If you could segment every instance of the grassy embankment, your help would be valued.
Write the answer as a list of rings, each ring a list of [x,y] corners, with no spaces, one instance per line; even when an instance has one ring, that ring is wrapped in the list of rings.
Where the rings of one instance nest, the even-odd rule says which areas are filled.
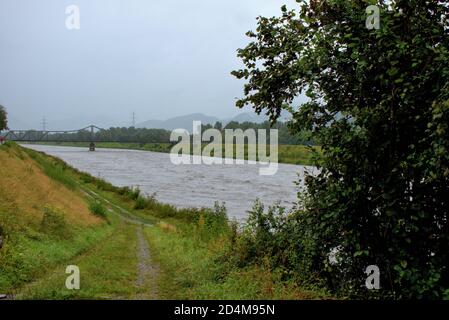
[[[317,146],[313,147],[302,145],[279,145],[278,152],[278,162],[281,163],[301,165],[314,165],[313,156],[313,150],[318,151],[321,149]],[[99,142],[95,144],[99,148],[106,148],[125,149],[149,151],[158,152],[169,153],[173,145],[169,143],[129,143],[107,142]],[[40,142],[37,144],[45,144],[61,146],[71,146],[88,148],[89,143],[81,142],[54,142],[50,143]],[[248,159],[248,146],[245,144],[245,153],[244,158]],[[222,155],[225,156],[225,148],[223,145]],[[235,146],[234,144],[234,153],[233,158],[236,158]],[[267,147],[267,154],[269,154],[269,147]],[[204,147],[207,144],[203,144]]]
[[[0,231],[4,242],[0,252],[0,292],[16,298],[36,298],[55,299],[78,298],[133,298],[142,292],[151,289],[144,286],[136,287],[133,281],[137,272],[137,256],[135,248],[135,225],[120,222],[117,215],[105,214],[105,207],[86,196],[71,170],[61,162],[32,151],[21,148],[13,144],[0,146]],[[66,267],[73,264],[81,268],[82,290],[74,291],[65,289]]]
[[[234,261],[232,253],[236,250],[238,234],[235,227],[227,221],[223,208],[217,206],[214,210],[198,209],[178,209],[142,196],[138,190],[116,187],[106,182],[71,168],[61,160],[9,143],[0,147],[0,223],[4,246],[0,250],[0,293],[6,293],[19,298],[68,299],[85,298],[108,299],[120,298],[129,299],[149,298],[168,299],[287,299],[318,298],[324,295],[313,291],[303,290],[293,283],[283,281],[282,272],[270,269],[269,264],[240,266]],[[79,266],[81,273],[81,290],[69,290],[65,288],[65,267],[72,264]],[[149,257],[141,254],[142,249],[139,234],[144,236],[150,248]],[[149,267],[142,271],[142,263]]]

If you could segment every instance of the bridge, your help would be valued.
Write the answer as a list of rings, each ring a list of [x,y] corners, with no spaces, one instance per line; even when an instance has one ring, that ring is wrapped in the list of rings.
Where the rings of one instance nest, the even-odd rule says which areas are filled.
[[[100,134],[106,130],[94,125],[91,125],[84,128],[76,130],[55,131],[47,130],[12,130],[6,131],[6,133],[1,135],[1,138],[8,140],[19,142],[89,142],[91,151],[95,151],[95,142],[117,142],[110,140]]]

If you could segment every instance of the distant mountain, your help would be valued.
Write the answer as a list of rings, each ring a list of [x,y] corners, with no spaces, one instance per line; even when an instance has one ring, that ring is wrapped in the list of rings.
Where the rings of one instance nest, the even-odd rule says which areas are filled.
[[[171,130],[178,129],[182,128],[191,131],[192,127],[193,121],[200,121],[204,124],[214,124],[215,122],[220,121],[217,117],[210,116],[199,113],[194,113],[183,116],[176,117],[165,120],[150,120],[140,123],[135,126],[138,128],[150,128]]]
[[[267,120],[268,120],[268,117],[264,115],[257,115],[256,113],[244,112],[246,113],[241,113],[231,118],[225,119],[223,122],[224,126],[225,125],[231,121],[240,122],[240,123],[245,122],[262,123]]]
[[[177,117],[166,119],[168,120],[150,120],[137,124],[136,127],[141,128],[156,128],[170,130],[181,128],[191,130],[193,121],[200,121],[204,124],[210,124],[212,125],[219,121],[224,125],[232,121],[241,122],[250,122],[261,123],[269,119],[264,115],[258,115],[254,113],[246,112],[245,113],[241,113],[233,117],[224,119],[220,119],[216,117],[207,115],[200,113],[195,113]]]
[[[193,121],[200,121],[204,124],[209,124],[213,125],[218,121],[225,125],[232,121],[241,122],[248,122],[261,123],[269,119],[266,115],[258,115],[252,112],[243,112],[233,117],[222,119],[200,113],[194,113],[176,117],[170,118],[166,120],[149,120],[136,124],[136,128],[148,128],[172,130],[182,128],[191,131]],[[113,127],[129,127],[131,121],[127,119],[118,120],[115,118],[102,115],[97,115],[92,114],[62,119],[47,119],[46,124],[47,130],[71,130],[80,129],[92,124],[106,129]],[[9,128],[14,129],[33,129],[42,130],[42,120],[37,120],[32,123],[26,123],[12,116],[9,119]],[[282,115],[280,119],[284,122],[286,117]]]

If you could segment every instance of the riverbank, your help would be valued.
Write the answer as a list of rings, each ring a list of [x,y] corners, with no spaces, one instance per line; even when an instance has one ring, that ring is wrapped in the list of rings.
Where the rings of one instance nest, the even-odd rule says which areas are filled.
[[[297,193],[300,188],[301,179],[305,176],[306,171],[312,173],[316,172],[315,168],[288,164],[279,164],[274,175],[266,176],[260,175],[260,169],[269,166],[262,164],[229,165],[219,164],[174,165],[170,159],[171,154],[145,151],[103,148],[97,148],[97,152],[89,152],[88,148],[57,146],[33,145],[25,145],[29,148],[60,158],[75,167],[94,176],[103,178],[118,186],[138,186],[145,195],[155,195],[157,200],[180,208],[191,207],[213,207],[215,201],[225,202],[228,216],[240,220],[245,219],[254,202],[258,198],[262,199],[268,205],[279,203],[287,208],[291,208],[297,200]]]
[[[314,159],[314,152],[319,152],[321,148],[317,146],[293,145],[279,145],[278,154],[278,162],[280,163],[300,165],[308,165],[306,166],[316,165],[316,161]],[[171,149],[173,145],[169,143],[139,143],[105,142],[97,142],[96,147],[101,148],[124,149],[150,151],[155,152],[170,153]],[[44,145],[67,146],[89,148],[89,142],[40,142],[37,144]],[[247,146],[245,146],[245,159],[247,159]],[[225,147],[223,147],[223,155],[224,151]]]
[[[214,209],[179,209],[144,196],[136,189],[120,188],[72,168],[59,159],[9,143],[0,147],[0,155],[2,159],[2,180],[0,196],[0,223],[5,241],[0,253],[0,292],[16,298],[63,299],[289,299],[302,299],[319,298],[326,295],[319,290],[308,290],[291,281],[284,281],[281,270],[271,270],[268,264],[239,266],[232,255],[239,232],[234,224],[228,221],[224,208],[217,205]],[[68,290],[64,285],[66,277],[65,271],[66,265],[78,265],[81,273],[81,290]],[[56,208],[52,219],[45,221],[45,209],[49,204]],[[58,202],[66,200],[83,208],[82,214],[76,209]],[[50,188],[42,196],[38,191],[46,185]],[[11,184],[21,187],[9,189]]]

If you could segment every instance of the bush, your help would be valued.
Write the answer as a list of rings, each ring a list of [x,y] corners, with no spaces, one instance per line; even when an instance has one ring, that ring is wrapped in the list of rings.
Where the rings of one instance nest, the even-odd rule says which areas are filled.
[[[85,174],[79,173],[80,179],[83,183],[90,184],[88,183],[93,183],[94,181],[91,175],[87,174]]]
[[[281,17],[259,18],[257,32],[249,32],[252,43],[237,52],[246,67],[233,73],[238,79],[246,79],[245,96],[236,103],[239,108],[251,104],[257,113],[266,113],[274,123],[285,109],[292,113],[292,130],[298,132],[311,130],[321,146],[320,173],[306,179],[307,190],[300,202],[303,209],[284,220],[272,220],[270,216],[257,215],[255,234],[250,247],[256,251],[264,249],[258,243],[265,243],[281,263],[294,270],[300,267],[302,276],[310,280],[321,279],[336,294],[369,298],[381,295],[386,298],[407,299],[425,298],[440,299],[447,297],[449,286],[449,165],[449,132],[447,123],[449,118],[449,35],[449,12],[446,1],[395,0],[365,1],[334,0],[330,1],[302,1],[298,12],[289,11],[284,5]],[[365,268],[376,264],[380,270],[382,290],[377,293],[365,287]],[[380,29],[365,28],[366,6],[374,2],[379,8],[381,19]],[[302,93],[308,98],[294,106],[296,99]],[[331,252],[339,256],[336,263],[329,262]],[[291,238],[284,238],[290,232]]]
[[[125,187],[127,186],[119,188],[118,188],[117,192],[116,190],[117,194],[118,194],[122,196],[123,196],[129,193],[130,190],[129,187]]]
[[[135,210],[138,210],[145,209],[147,205],[147,200],[142,196],[138,196],[138,197],[135,202],[134,207]]]
[[[65,216],[63,212],[55,208],[49,206],[45,206],[43,210],[43,217],[41,222],[40,231],[50,236],[54,236],[60,238],[68,238],[72,236],[72,234],[65,219]]]
[[[138,187],[134,187],[127,190],[128,191],[127,196],[132,200],[137,200],[139,197],[141,193],[140,189]]]
[[[247,221],[242,227],[241,232],[237,235],[237,239],[239,248],[237,255],[239,265],[245,265],[255,263],[260,263],[268,257],[271,263],[274,268],[280,266],[287,267],[291,264],[286,260],[295,256],[294,252],[289,252],[289,244],[293,238],[288,227],[289,225],[289,216],[285,213],[285,209],[280,206],[270,206],[266,214],[263,205],[258,199],[249,213]]]
[[[95,200],[89,203],[89,210],[95,215],[102,217],[106,217],[106,213],[107,211],[106,209],[100,201]]]
[[[221,235],[229,232],[230,230],[228,222],[227,213],[224,204],[221,205],[216,201],[213,209],[204,209],[200,211],[197,222],[197,232],[199,237],[204,241],[215,239]]]
[[[6,109],[2,106],[0,104],[0,131],[4,130],[8,128],[8,122]]]

